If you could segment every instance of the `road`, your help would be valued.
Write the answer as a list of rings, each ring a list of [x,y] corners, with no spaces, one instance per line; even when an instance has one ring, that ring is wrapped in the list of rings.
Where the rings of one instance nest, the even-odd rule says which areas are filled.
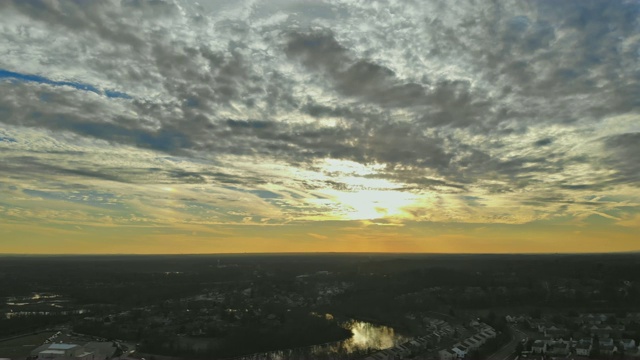
[[[519,330],[512,326],[511,328],[512,332],[513,338],[510,342],[494,353],[494,354],[487,358],[487,360],[505,360],[510,359],[514,357],[517,344],[527,337],[525,333]]]

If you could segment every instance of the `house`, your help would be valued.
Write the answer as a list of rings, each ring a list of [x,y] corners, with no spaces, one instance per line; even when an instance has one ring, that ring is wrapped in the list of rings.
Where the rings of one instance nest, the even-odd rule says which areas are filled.
[[[86,352],[90,352],[94,354],[94,360],[103,360],[110,359],[116,354],[117,348],[113,342],[90,342],[84,345],[84,349]]]
[[[468,338],[462,344],[466,346],[466,347],[472,350],[478,349],[482,344],[482,343],[472,337]]]
[[[487,340],[488,339],[483,336],[479,336],[481,335],[477,334],[473,336],[472,335],[472,339],[474,339],[481,345],[483,345]]]
[[[404,357],[402,350],[397,347],[393,347],[395,348],[388,349],[383,352],[387,355],[388,360],[389,359],[403,359]]]
[[[608,318],[608,316],[604,314],[584,314],[580,316],[580,318],[584,324],[593,325],[599,325],[606,321]]]
[[[546,344],[545,342],[540,340],[536,340],[532,345],[532,352],[536,354],[541,354],[546,352]]]
[[[581,342],[576,345],[575,350],[576,355],[587,356],[589,356],[591,352],[592,348],[592,347],[591,343],[583,343]]]
[[[440,342],[440,336],[439,336],[435,334],[430,334],[423,338],[419,338],[418,341],[424,344],[425,344],[425,348],[428,346],[434,346]]]
[[[456,353],[458,358],[463,358],[467,355],[468,351],[468,349],[464,346],[463,345],[458,343],[457,345],[456,343],[452,349],[452,351],[454,351]]]
[[[631,350],[635,348],[636,346],[635,340],[633,339],[623,339],[619,341],[624,349],[625,350]]]
[[[520,322],[524,320],[525,319],[521,316],[513,315],[515,316],[507,315],[506,314],[505,319],[508,323],[516,323]]]
[[[74,344],[65,344],[61,343],[57,344],[48,344],[47,348],[39,352],[36,359],[53,359],[64,358],[81,359],[86,357],[87,355],[83,348],[81,346]]]
[[[429,340],[427,338],[423,337],[420,337],[413,339],[410,343],[414,348],[420,350],[426,350],[429,344]]]
[[[545,325],[546,325],[544,321],[543,320],[535,319],[528,319],[527,322],[528,326],[533,330],[540,332],[544,331]]]
[[[612,355],[617,351],[617,347],[613,345],[601,345],[600,348],[600,354],[603,355]]]
[[[456,358],[456,353],[447,349],[446,349],[438,352],[439,358],[441,360],[451,360]]]
[[[401,344],[392,349],[400,357],[398,358],[403,358],[407,356],[411,355],[412,351],[411,350],[407,345],[408,344]]]
[[[383,352],[379,352],[365,358],[364,360],[385,360],[389,359],[387,355]]]
[[[569,348],[569,344],[566,342],[555,342],[547,346],[546,353],[552,355],[560,356],[564,356],[568,355],[570,350]]]
[[[554,326],[550,326],[550,327],[544,329],[544,335],[553,339],[558,339],[562,338],[567,339],[569,335],[569,330],[560,327]]]
[[[611,336],[611,332],[614,330],[609,326],[593,325],[589,327],[589,330],[591,337],[597,336],[601,339],[606,338],[610,338]]]
[[[491,328],[487,328],[482,331],[481,334],[485,334],[486,335],[490,338],[495,338],[496,336],[496,331]]]
[[[39,353],[48,349],[51,344],[44,344],[40,346],[31,351],[29,359],[30,358],[34,359],[37,358]]]
[[[478,340],[479,341],[481,345],[485,344],[489,338],[487,338],[489,337],[480,333],[473,335],[473,338]]]
[[[612,338],[602,338],[604,339],[599,339],[599,345],[602,346],[613,346],[614,344],[614,342]]]

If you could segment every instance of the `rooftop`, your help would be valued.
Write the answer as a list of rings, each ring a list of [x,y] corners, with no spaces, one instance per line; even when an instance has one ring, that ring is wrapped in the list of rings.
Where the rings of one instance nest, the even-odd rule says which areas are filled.
[[[51,344],[49,347],[49,349],[54,350],[68,350],[78,346],[79,345],[71,344]]]

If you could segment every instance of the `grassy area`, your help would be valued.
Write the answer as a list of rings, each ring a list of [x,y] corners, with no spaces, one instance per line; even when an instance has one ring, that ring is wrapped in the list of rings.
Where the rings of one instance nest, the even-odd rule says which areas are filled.
[[[0,357],[7,357],[16,360],[20,359],[21,360],[27,357],[33,349],[43,344],[43,342],[56,332],[45,332],[33,335],[30,335],[6,341],[0,342]]]

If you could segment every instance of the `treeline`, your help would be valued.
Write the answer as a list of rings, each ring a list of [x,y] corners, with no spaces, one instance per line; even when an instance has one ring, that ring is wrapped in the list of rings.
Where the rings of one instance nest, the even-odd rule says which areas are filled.
[[[26,333],[34,332],[48,328],[51,328],[63,323],[67,322],[72,319],[72,316],[54,315],[49,316],[43,315],[13,317],[8,319],[3,316],[5,314],[0,314],[0,338],[5,338],[17,335],[28,334]]]

